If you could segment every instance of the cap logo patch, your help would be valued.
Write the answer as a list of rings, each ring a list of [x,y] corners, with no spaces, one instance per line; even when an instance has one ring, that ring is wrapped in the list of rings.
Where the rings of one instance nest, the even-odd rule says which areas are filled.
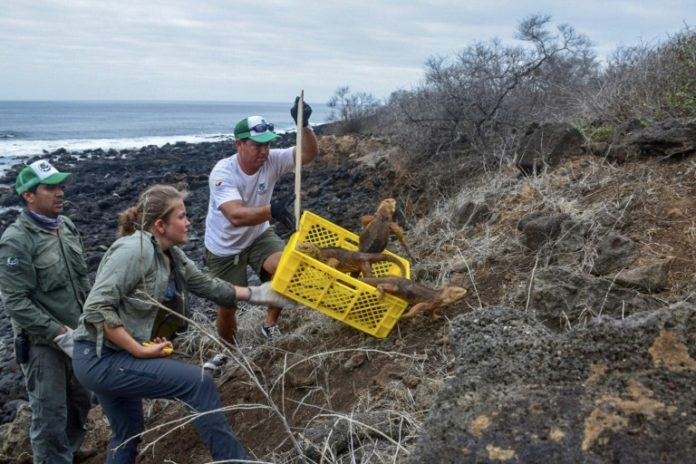
[[[50,163],[44,160],[38,160],[30,164],[30,166],[33,171],[39,179],[44,180],[55,174],[60,173]]]
[[[222,183],[222,180],[218,179],[214,181],[214,186],[216,187],[220,187]]]

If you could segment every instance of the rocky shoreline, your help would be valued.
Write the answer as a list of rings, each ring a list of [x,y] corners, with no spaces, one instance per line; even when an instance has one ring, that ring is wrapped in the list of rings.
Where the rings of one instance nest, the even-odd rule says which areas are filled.
[[[234,153],[235,149],[232,141],[193,144],[181,142],[160,147],[150,146],[132,150],[91,150],[73,153],[62,149],[42,155],[60,169],[74,173],[74,180],[66,190],[66,205],[64,213],[74,221],[83,236],[90,273],[95,272],[103,254],[116,237],[116,219],[119,212],[135,204],[141,191],[155,183],[171,184],[190,192],[186,202],[191,226],[188,243],[182,247],[199,266],[204,266],[204,250],[203,239],[208,201],[208,174],[217,161]],[[303,171],[302,210],[310,210],[347,229],[356,230],[361,215],[371,212],[381,197],[388,195],[394,175],[386,171],[385,164],[367,165],[319,140],[323,154]],[[19,404],[26,399],[21,372],[14,361],[12,336],[9,319],[3,309],[0,317],[0,424],[12,421]],[[13,165],[0,181],[0,207],[7,208],[0,216],[0,233],[15,220],[23,203],[12,187],[17,174],[24,164]],[[275,196],[288,196],[294,189],[294,177],[287,174],[276,187]],[[284,134],[274,146],[282,147],[295,145],[295,133]],[[275,228],[284,239],[291,233],[280,224]],[[320,135],[330,132],[328,127],[320,127],[315,130]],[[40,157],[26,159],[28,163]]]

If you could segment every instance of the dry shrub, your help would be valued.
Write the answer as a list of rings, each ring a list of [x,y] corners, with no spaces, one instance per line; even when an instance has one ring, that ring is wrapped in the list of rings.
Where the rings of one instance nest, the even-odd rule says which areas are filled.
[[[665,43],[654,46],[648,44],[620,47],[612,56],[607,67],[598,83],[598,88],[594,98],[588,99],[589,115],[594,119],[616,124],[634,118],[646,120],[658,120],[670,117],[696,117],[696,32],[687,27],[681,32],[672,37]]]
[[[487,167],[501,163],[497,156],[508,154],[514,143],[515,133],[532,121],[544,121],[574,114],[579,90],[583,90],[595,75],[596,63],[590,48],[589,40],[567,25],[559,25],[554,33],[548,29],[550,16],[534,15],[520,22],[517,36],[525,46],[506,46],[496,40],[486,43],[477,43],[462,50],[455,58],[431,57],[426,64],[425,81],[416,90],[397,92],[392,95],[388,105],[394,115],[393,135],[405,145],[413,147],[412,152],[439,157],[454,153],[481,158]]]

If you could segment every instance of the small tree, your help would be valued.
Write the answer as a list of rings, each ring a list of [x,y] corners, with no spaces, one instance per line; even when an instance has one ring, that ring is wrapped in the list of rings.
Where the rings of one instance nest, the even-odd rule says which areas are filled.
[[[425,82],[412,92],[393,94],[389,105],[400,121],[397,131],[406,137],[405,142],[415,146],[418,152],[433,154],[471,151],[489,157],[507,152],[513,140],[509,135],[530,123],[563,117],[573,113],[580,92],[596,77],[597,64],[588,39],[576,33],[570,26],[560,25],[555,33],[547,29],[551,17],[536,15],[521,21],[516,36],[528,46],[504,46],[498,39],[487,43],[477,43],[464,49],[453,59],[433,57],[426,62]]]
[[[332,109],[329,119],[341,122],[343,127],[346,132],[358,132],[362,130],[367,119],[375,115],[381,104],[373,95],[363,92],[351,93],[349,86],[342,86],[337,89],[335,93],[328,102],[327,106]]]

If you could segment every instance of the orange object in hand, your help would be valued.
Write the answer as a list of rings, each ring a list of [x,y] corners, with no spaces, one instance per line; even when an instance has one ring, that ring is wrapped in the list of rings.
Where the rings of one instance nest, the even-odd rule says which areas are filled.
[[[163,353],[168,356],[169,354],[170,356],[173,352],[173,348],[171,346],[167,346],[163,348]],[[143,346],[151,346],[155,345],[155,343],[151,341],[147,341],[142,343]]]

